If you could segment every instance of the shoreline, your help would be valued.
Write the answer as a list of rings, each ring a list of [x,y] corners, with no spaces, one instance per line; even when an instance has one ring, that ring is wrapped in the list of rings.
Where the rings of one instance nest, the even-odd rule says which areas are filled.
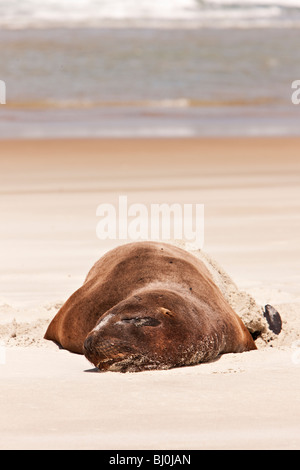
[[[170,157],[176,157],[176,163],[184,166],[186,162],[179,159],[182,151],[186,149],[188,143],[188,154],[184,156],[193,163],[204,164],[211,166],[218,163],[223,164],[226,157],[226,165],[241,163],[247,157],[247,164],[262,166],[268,164],[280,164],[284,166],[291,164],[298,168],[300,164],[297,157],[300,146],[300,137],[287,136],[269,137],[260,136],[256,137],[222,137],[192,137],[185,137],[106,137],[50,138],[38,138],[0,139],[0,148],[2,156],[0,162],[18,156],[22,158],[29,155],[33,156],[30,152],[35,152],[34,157],[40,156],[42,150],[44,158],[55,150],[59,152],[61,157],[69,158],[82,155],[82,151],[89,151],[89,158],[100,156],[98,152],[105,152],[104,158],[115,154],[119,159],[125,156],[120,154],[120,146],[130,147],[130,155],[125,147],[126,158],[130,157],[134,158],[134,163],[137,163],[136,159],[140,156],[144,157],[159,153],[159,158],[170,162]],[[230,146],[233,154],[220,155],[223,146]],[[209,152],[209,157],[214,157],[214,162],[205,162],[207,156],[202,154],[203,150]],[[278,151],[285,151],[285,162]],[[202,159],[195,163],[195,157]],[[259,151],[253,156],[252,151]],[[243,158],[239,162],[237,158]]]

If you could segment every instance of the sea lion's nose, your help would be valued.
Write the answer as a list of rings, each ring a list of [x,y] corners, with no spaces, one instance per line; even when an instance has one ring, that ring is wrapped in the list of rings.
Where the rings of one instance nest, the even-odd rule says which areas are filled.
[[[93,359],[95,355],[97,358],[101,357],[105,358],[110,356],[113,352],[116,346],[114,342],[109,340],[102,339],[99,334],[94,333],[96,332],[91,332],[86,338],[84,342],[84,353],[87,358],[93,362],[95,361]]]
[[[104,363],[113,362],[122,358],[133,351],[132,348],[127,345],[122,341],[113,338],[109,339],[101,338],[96,332],[91,332],[87,337],[84,342],[84,354],[90,362],[97,366],[100,363]]]
[[[92,353],[92,352],[94,349],[94,340],[93,335],[88,335],[85,340],[84,343],[84,353]]]

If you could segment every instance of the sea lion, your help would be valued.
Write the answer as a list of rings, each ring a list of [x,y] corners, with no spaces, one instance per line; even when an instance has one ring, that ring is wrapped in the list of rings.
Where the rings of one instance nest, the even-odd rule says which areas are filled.
[[[104,255],[92,268],[88,274],[83,285],[64,304],[51,322],[45,334],[45,338],[56,342],[66,349],[86,356],[88,360],[101,370],[132,371],[163,369],[196,364],[212,360],[224,353],[249,351],[256,349],[253,338],[241,320],[231,307],[213,281],[209,271],[203,262],[179,247],[159,242],[133,242],[113,249]]]

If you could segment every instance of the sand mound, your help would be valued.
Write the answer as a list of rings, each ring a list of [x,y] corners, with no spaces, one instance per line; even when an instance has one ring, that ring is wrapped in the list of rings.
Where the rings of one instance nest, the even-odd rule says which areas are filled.
[[[21,309],[13,306],[6,303],[0,304],[0,343],[5,346],[12,347],[16,346],[23,347],[33,346],[38,347],[51,347],[53,343],[47,341],[43,338],[48,325],[62,304],[62,302],[55,302],[51,304],[48,303],[40,306],[35,306],[31,308],[27,308]]]
[[[280,346],[288,346],[300,338],[300,305],[296,303],[294,304],[281,304],[272,306],[280,313],[282,321],[282,330],[279,335],[275,335],[269,328],[266,320],[263,315],[264,310],[264,306],[258,304],[254,298],[247,292],[240,290],[228,274],[212,257],[200,249],[186,242],[177,240],[172,243],[188,251],[205,263],[210,272],[215,283],[219,288],[226,299],[233,309],[241,318],[244,323],[251,333],[259,333],[260,335],[256,341],[257,348]]]
[[[48,324],[50,320],[46,319],[40,319],[29,323],[27,322],[18,322],[15,320],[9,323],[0,326],[0,336],[2,344],[4,343],[7,346],[18,346],[22,347],[31,346],[37,346],[35,347],[45,346],[47,342],[43,338],[45,332]]]

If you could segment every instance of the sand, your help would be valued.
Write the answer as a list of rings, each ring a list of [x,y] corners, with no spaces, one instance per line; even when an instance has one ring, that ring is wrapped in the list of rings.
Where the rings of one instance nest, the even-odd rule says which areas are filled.
[[[300,249],[300,140],[291,138],[265,139],[221,139],[20,140],[0,142],[1,242],[0,289],[0,369],[1,385],[0,420],[0,449],[298,449],[300,445],[300,279],[299,269]],[[177,369],[126,374],[97,372],[85,358],[65,351],[42,338],[48,323],[71,293],[80,286],[93,263],[107,250],[126,240],[100,240],[96,235],[96,207],[103,202],[116,201],[119,194],[128,195],[129,202],[192,202],[205,204],[205,253],[222,267],[219,283],[223,283],[224,292],[246,322],[251,320],[249,313],[269,303],[278,309],[284,322],[280,336],[272,335],[258,342],[258,350],[240,354],[228,354],[211,363]]]

